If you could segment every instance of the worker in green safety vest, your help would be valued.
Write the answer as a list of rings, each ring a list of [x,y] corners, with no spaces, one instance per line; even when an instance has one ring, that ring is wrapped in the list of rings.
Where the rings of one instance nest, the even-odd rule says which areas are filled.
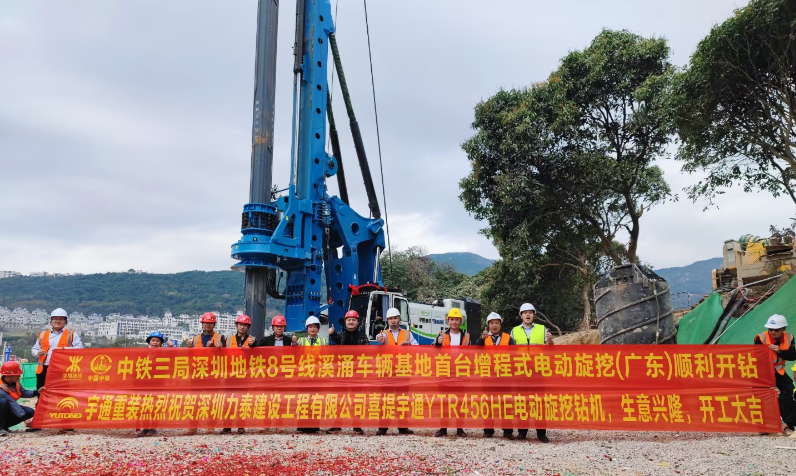
[[[533,305],[529,303],[523,303],[520,308],[521,325],[517,326],[512,329],[511,336],[517,346],[528,345],[553,345],[553,341],[552,334],[541,324],[534,323],[535,315],[535,309]],[[546,429],[537,429],[537,439],[544,443],[550,442],[546,435]],[[522,440],[526,439],[528,430],[526,429],[519,429],[517,439]]]

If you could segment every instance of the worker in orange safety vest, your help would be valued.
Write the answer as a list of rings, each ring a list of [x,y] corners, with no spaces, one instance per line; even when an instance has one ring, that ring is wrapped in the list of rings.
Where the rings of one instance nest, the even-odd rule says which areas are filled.
[[[503,346],[516,345],[512,336],[502,331],[502,318],[498,313],[492,312],[486,317],[487,328],[475,345],[491,347],[492,346]],[[503,437],[510,440],[514,440],[513,429],[507,429],[503,428]],[[485,438],[490,438],[494,436],[495,430],[486,428],[483,431]]]
[[[202,333],[186,341],[188,347],[196,348],[201,347],[210,347],[221,348],[226,345],[226,338],[222,335],[214,331],[217,321],[215,314],[211,312],[207,312],[202,315],[200,320],[202,328]],[[189,436],[197,434],[197,428],[191,428],[182,435]]]
[[[51,312],[51,329],[40,332],[34,345],[31,350],[31,356],[38,359],[38,366],[36,371],[37,377],[37,388],[43,388],[45,384],[48,368],[52,355],[53,350],[58,349],[83,349],[83,344],[79,336],[76,332],[66,329],[68,321],[68,315],[66,311],[60,307]],[[60,429],[56,434],[60,435],[73,433],[72,429]],[[28,428],[29,433],[40,429]]]
[[[435,347],[460,346],[467,346],[471,344],[470,334],[466,331],[462,331],[460,327],[463,321],[463,316],[460,309],[453,308],[448,311],[447,317],[448,329],[444,331],[440,332],[435,342]],[[442,437],[447,435],[447,428],[441,428],[435,433],[434,437]],[[462,428],[457,428],[457,437],[466,437],[466,434]]]
[[[0,368],[0,436],[7,436],[11,433],[10,428],[24,421],[26,425],[30,425],[35,412],[32,408],[20,405],[16,402],[21,398],[30,398],[39,396],[44,390],[44,386],[37,390],[27,390],[18,383],[23,373],[21,367],[18,362],[14,361],[4,362]]]
[[[779,392],[778,401],[782,423],[783,433],[791,435],[796,425],[796,403],[793,398],[794,388],[794,382],[787,374],[785,370],[786,361],[796,360],[796,349],[793,335],[786,332],[788,323],[785,317],[774,313],[766,322],[764,327],[768,330],[754,337],[754,344],[765,345],[770,349],[772,362],[774,369],[776,386]]]
[[[409,329],[404,329],[400,327],[401,317],[400,311],[396,308],[389,308],[386,313],[386,317],[388,328],[380,332],[377,336],[377,342],[382,345],[391,346],[419,345]],[[398,434],[411,435],[415,433],[407,428],[398,428]],[[376,435],[382,436],[387,434],[388,428],[383,427],[378,429]]]
[[[237,333],[228,337],[226,340],[226,346],[232,348],[247,348],[254,347],[256,340],[254,337],[249,335],[248,332],[251,326],[251,320],[249,316],[245,315],[241,315],[237,317],[235,322]],[[223,434],[231,433],[231,428],[223,428],[221,432]],[[237,432],[240,434],[245,434],[246,430],[243,428],[238,428]]]

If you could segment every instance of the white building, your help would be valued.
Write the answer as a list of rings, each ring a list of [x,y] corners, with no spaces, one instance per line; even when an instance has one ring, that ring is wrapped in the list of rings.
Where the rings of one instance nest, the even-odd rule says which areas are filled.
[[[13,277],[22,276],[22,273],[16,271],[12,271],[0,270],[0,279],[3,278],[8,278]]]

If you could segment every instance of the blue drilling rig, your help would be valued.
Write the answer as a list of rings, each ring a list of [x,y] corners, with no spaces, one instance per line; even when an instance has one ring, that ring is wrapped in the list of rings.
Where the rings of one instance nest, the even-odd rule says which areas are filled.
[[[252,334],[259,337],[265,332],[266,296],[285,300],[285,314],[288,331],[304,330],[304,319],[328,307],[329,321],[335,324],[349,308],[368,311],[369,294],[377,292],[384,306],[401,306],[402,293],[385,290],[381,279],[380,256],[385,247],[384,225],[359,128],[351,103],[334,34],[335,30],[329,0],[297,0],[294,57],[293,106],[290,180],[284,196],[272,199],[272,178],[278,3],[274,0],[259,0],[258,11],[250,191],[249,201],[243,208],[240,240],[232,245],[231,257],[239,261],[232,269],[245,270],[245,311],[252,319]],[[358,161],[368,198],[369,216],[363,216],[350,207],[338,137],[331,106],[327,77],[330,48],[346,108]],[[337,176],[340,197],[329,195],[326,178]],[[321,275],[325,272],[328,302],[322,302]],[[332,155],[325,150],[328,120]]]

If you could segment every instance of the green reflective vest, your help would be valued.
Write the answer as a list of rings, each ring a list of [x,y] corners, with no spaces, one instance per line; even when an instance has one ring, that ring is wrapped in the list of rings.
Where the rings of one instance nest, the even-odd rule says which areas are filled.
[[[302,346],[321,346],[328,345],[327,340],[323,338],[317,337],[314,344],[311,344],[311,341],[309,337],[302,337],[297,340],[297,345]]]
[[[516,345],[545,345],[545,337],[546,331],[544,326],[540,324],[534,323],[531,328],[530,337],[529,339],[522,325],[516,326],[512,331],[512,337],[514,338]]]

